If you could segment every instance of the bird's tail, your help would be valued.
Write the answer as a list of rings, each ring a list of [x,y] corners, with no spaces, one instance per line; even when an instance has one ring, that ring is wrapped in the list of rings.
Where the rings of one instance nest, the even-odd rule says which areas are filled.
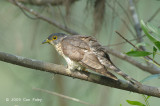
[[[123,72],[118,68],[116,66],[112,66],[111,69],[112,70],[116,73],[123,77],[125,79],[129,81],[133,84],[135,84],[135,83],[139,85],[141,83],[139,82],[133,78]]]
[[[121,76],[132,83],[136,83],[134,82],[138,83],[136,82],[140,83],[138,81],[126,74],[119,69],[115,69],[117,70],[113,70],[118,74],[121,75]]]
[[[105,69],[99,69],[101,70],[96,70],[96,72],[100,74],[108,77],[115,80],[118,80],[118,78],[110,72]]]

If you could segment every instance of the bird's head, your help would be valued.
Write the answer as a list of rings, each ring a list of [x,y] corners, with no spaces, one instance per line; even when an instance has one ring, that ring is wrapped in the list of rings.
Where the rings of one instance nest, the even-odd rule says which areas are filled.
[[[47,39],[42,42],[42,44],[47,43],[52,44],[50,45],[55,45],[59,43],[62,39],[66,37],[67,35],[63,33],[52,33]]]

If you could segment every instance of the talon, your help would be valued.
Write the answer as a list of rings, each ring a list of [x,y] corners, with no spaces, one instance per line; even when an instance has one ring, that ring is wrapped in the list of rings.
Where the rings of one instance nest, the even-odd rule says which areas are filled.
[[[71,74],[71,70],[68,68],[66,70],[68,75],[69,74],[70,75]]]
[[[88,72],[85,67],[84,69],[83,67],[82,71],[87,72]]]

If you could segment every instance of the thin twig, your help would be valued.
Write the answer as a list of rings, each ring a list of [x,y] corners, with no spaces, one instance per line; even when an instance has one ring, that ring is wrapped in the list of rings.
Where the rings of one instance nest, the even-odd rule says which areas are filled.
[[[160,68],[149,66],[151,65],[146,65],[142,63],[137,61],[126,55],[125,54],[110,48],[106,47],[104,47],[104,50],[108,53],[121,59],[122,60],[128,61],[127,62],[132,64],[133,65],[146,72],[148,72],[152,74],[160,74]]]
[[[40,19],[46,21],[44,22],[48,22],[50,24],[55,25],[53,26],[57,27],[62,30],[68,33],[77,35],[78,33],[67,27],[65,27],[65,26],[58,23],[54,20],[52,18],[52,20],[43,16],[36,12],[32,9],[30,9],[26,7],[22,4],[18,2],[15,0],[9,0],[10,2],[14,4],[20,8],[21,8],[26,11]]]
[[[133,25],[133,24],[128,13],[125,9],[124,6],[120,5],[122,4],[118,2],[120,1],[116,0],[117,3],[121,8],[124,12],[128,19],[131,24]]]
[[[37,17],[33,17],[27,14],[23,9],[19,7],[21,11],[22,11],[24,15],[33,20],[39,19]]]
[[[114,46],[120,46],[122,44],[128,43],[125,41],[122,42],[113,44],[107,45],[107,47]],[[130,42],[133,41],[137,40],[137,38],[129,40]],[[145,35],[144,35],[140,37],[145,37]]]
[[[154,14],[149,18],[147,22],[149,22],[153,20],[157,15],[160,11],[160,8],[158,8]]]
[[[114,31],[127,42],[135,48],[140,51],[144,51],[143,50],[137,47],[124,37],[119,33],[120,32]],[[160,64],[148,56],[146,56],[147,58],[151,60],[159,66],[160,66]]]
[[[64,95],[51,91],[43,89],[37,88],[32,88],[32,89],[44,92],[57,96],[58,96],[62,98],[68,99],[73,101],[81,103],[86,105],[93,106],[93,105],[84,101],[80,100],[76,98],[71,97]]]
[[[160,99],[160,88],[144,85],[139,86],[131,84],[130,82],[127,82],[123,80],[116,80],[103,76],[88,72],[80,71],[67,71],[66,67],[62,66],[63,65],[58,65],[51,63],[44,62],[32,59],[30,59],[23,57],[10,54],[2,52],[0,52],[0,60],[5,62],[21,66],[33,69],[35,69],[47,72],[54,73],[67,76],[69,77],[76,78],[87,81],[95,83],[102,85],[108,86],[112,87],[129,91],[136,92],[142,94],[144,94],[152,96],[159,97]]]
[[[121,35],[118,31],[115,31],[118,35],[128,43],[138,50],[141,50],[133,44],[127,39]]]
[[[64,0],[17,0],[17,1],[22,3],[25,4],[35,5],[40,6],[48,6],[46,5],[51,4],[53,6],[63,5]],[[79,0],[74,0],[71,2],[77,1]]]
[[[117,12],[115,10],[115,14],[118,16],[119,16],[119,17],[123,23],[132,35],[135,36],[134,32],[132,30],[129,26],[127,22],[126,24],[126,21],[122,18],[121,18]],[[109,8],[111,8],[112,11],[114,11],[114,7],[113,7],[106,1],[107,4]]]
[[[107,47],[112,46],[118,46],[122,44],[126,43],[128,42],[124,41],[119,43],[107,45]],[[136,39],[127,40],[131,42],[132,41],[134,41],[138,39],[139,38],[134,38]],[[144,36],[141,36],[141,38],[146,37],[146,35],[142,35]],[[157,27],[160,28],[160,26]],[[149,32],[152,33],[154,32]]]

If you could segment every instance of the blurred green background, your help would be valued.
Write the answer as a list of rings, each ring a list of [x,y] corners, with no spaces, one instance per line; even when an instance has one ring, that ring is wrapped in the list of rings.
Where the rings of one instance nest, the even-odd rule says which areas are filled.
[[[118,106],[122,103],[122,106],[130,106],[125,100],[137,100],[145,103],[141,94],[138,94],[92,83],[59,75],[55,75],[47,72],[43,72],[35,70],[14,65],[0,61],[0,105],[3,106],[71,106],[86,106],[84,104],[66,99],[40,91],[34,90],[31,88],[39,88],[47,90],[56,92],[61,94],[79,99],[88,103],[100,106]],[[65,32],[59,29],[54,26],[43,21],[38,19],[33,20],[24,15],[22,11],[17,7],[11,3],[6,0],[0,0],[0,51],[1,51],[29,58],[66,65],[65,61],[57,53],[50,45],[42,45],[41,42],[48,37],[48,35],[54,32]],[[45,16],[71,28],[80,34],[91,35],[95,34],[97,39],[99,40],[101,44],[106,45],[114,44],[124,41],[115,33],[115,29],[116,30],[123,34],[128,39],[135,39],[130,33],[123,23],[120,18],[124,19],[130,27],[133,32],[135,33],[134,29],[132,25],[128,20],[123,10],[114,2],[117,0],[107,0],[108,3],[114,7],[115,11],[119,13],[119,16],[115,15],[113,11],[108,7],[107,2],[105,9],[104,20],[102,20],[103,26],[98,26],[101,30],[94,32],[94,25],[95,21],[93,17],[94,9],[93,0],[78,0],[69,8],[69,12],[70,13],[66,14],[66,6],[41,6],[31,5],[26,3],[25,6],[34,10]],[[136,11],[140,19],[147,21],[160,6],[160,1],[156,0],[135,0],[135,5]],[[126,73],[139,81],[141,80],[150,74],[143,71],[126,62],[115,57],[111,56],[112,61],[122,70]],[[112,46],[110,47],[122,52],[126,52],[132,49],[132,48],[129,44],[125,43],[120,45]],[[158,106],[160,103],[159,99],[152,96],[149,100],[150,106]],[[160,86],[159,80],[155,79],[144,83],[144,84],[155,86]],[[128,0],[119,0],[119,2],[129,13]],[[150,22],[153,24],[158,26],[160,22],[160,15],[159,14]],[[18,98],[23,99],[20,101],[6,101],[6,97],[10,99]],[[42,102],[38,102],[32,101],[33,98],[38,98],[42,99]],[[24,97],[25,98],[31,99],[31,101],[23,101]],[[144,37],[144,42],[149,44],[148,40]],[[136,59],[143,62],[143,60],[139,58],[134,58]],[[151,49],[149,45],[148,46],[147,50]],[[33,16],[29,14],[32,18]]]

